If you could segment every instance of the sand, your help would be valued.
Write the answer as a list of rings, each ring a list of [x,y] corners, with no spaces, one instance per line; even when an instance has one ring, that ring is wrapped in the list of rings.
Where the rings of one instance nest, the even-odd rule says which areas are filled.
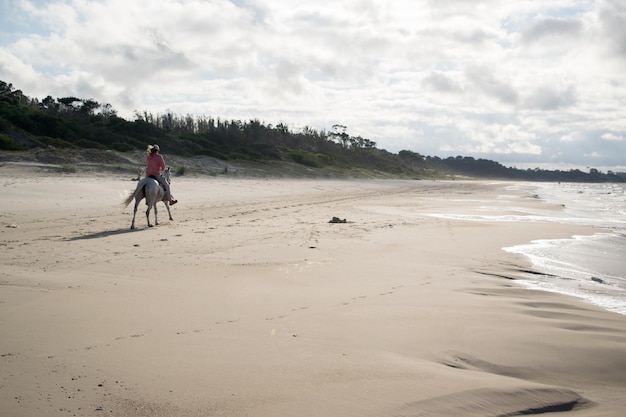
[[[133,205],[123,209],[119,204],[136,183],[123,173],[100,178],[86,175],[46,173],[16,165],[0,167],[0,415],[16,417],[63,416],[411,416],[503,416],[563,411],[572,416],[622,416],[626,405],[626,317],[556,294],[524,289],[516,280],[532,279],[528,260],[500,249],[542,238],[555,238],[594,232],[588,229],[553,224],[520,222],[470,222],[431,216],[436,213],[478,214],[488,204],[492,213],[509,212],[514,205],[559,210],[524,192],[507,190],[508,183],[457,181],[231,179],[224,177],[176,177],[171,188],[180,203],[172,207],[172,222],[161,204],[158,226],[147,228],[142,204],[137,216],[137,230],[129,230]],[[332,217],[346,219],[346,223],[328,223]]]

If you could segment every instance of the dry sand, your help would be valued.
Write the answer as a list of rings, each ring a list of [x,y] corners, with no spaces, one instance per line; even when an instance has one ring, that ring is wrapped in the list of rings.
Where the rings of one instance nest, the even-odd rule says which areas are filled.
[[[527,261],[500,248],[541,238],[565,237],[593,231],[554,224],[467,222],[431,217],[432,213],[474,213],[486,204],[505,212],[512,206],[550,207],[531,196],[505,190],[505,183],[476,182],[281,180],[174,177],[173,191],[180,203],[172,208],[173,222],[160,205],[160,225],[147,229],[142,203],[134,232],[129,230],[133,206],[122,210],[120,203],[135,184],[124,174],[103,179],[88,176],[38,173],[15,166],[0,167],[0,335],[0,415],[15,417],[64,416],[313,416],[504,416],[566,410],[573,416],[622,416],[626,407],[626,318],[564,296],[524,289],[513,281],[529,277]],[[327,223],[334,216],[347,219],[347,223]]]

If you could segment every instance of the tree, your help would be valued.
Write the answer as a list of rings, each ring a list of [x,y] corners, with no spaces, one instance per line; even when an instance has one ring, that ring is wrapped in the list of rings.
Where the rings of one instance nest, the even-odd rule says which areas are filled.
[[[333,140],[340,144],[343,148],[347,148],[350,140],[349,136],[346,132],[347,126],[339,124],[332,125],[332,132],[328,135]]]
[[[113,108],[111,104],[107,103],[105,104],[100,106],[100,113],[103,117],[103,118],[108,120],[108,119],[112,117],[117,116],[117,111]]]
[[[55,99],[49,95],[43,99],[40,104],[41,108],[50,112],[57,112],[59,108],[59,106]]]
[[[10,83],[7,84],[6,82],[2,81],[0,81],[0,96],[6,96],[11,95],[14,89],[13,85]]]
[[[26,103],[28,98],[23,94],[21,90],[15,90],[11,83],[5,83],[4,81],[0,81],[0,100],[8,102],[12,104],[22,104]]]
[[[87,99],[85,100],[81,100],[82,105],[81,103],[79,110],[82,114],[89,115],[89,116],[94,114],[95,110],[99,108],[100,104],[94,100],[92,99]]]
[[[375,147],[376,143],[368,139],[363,138],[360,136],[355,137],[349,137],[350,144],[352,149],[358,153],[363,154],[370,154]]]
[[[58,108],[62,111],[73,111],[77,110],[80,106],[81,100],[75,97],[60,97],[62,98],[57,98],[57,100],[60,104],[60,108]]]

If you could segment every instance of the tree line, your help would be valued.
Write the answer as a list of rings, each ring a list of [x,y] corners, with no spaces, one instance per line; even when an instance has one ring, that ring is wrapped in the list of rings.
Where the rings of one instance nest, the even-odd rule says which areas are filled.
[[[286,160],[316,168],[331,166],[341,168],[375,170],[394,175],[415,178],[447,177],[457,175],[485,178],[556,181],[625,181],[625,175],[612,173],[604,174],[592,169],[589,173],[578,171],[520,170],[506,167],[494,161],[459,156],[443,159],[438,157],[424,156],[414,151],[404,150],[396,154],[377,148],[375,142],[360,136],[352,136],[347,133],[347,125],[334,124],[329,131],[319,131],[307,126],[294,132],[284,122],[273,125],[253,119],[247,121],[222,119],[208,116],[178,115],[172,112],[157,114],[135,111],[133,120],[127,120],[119,116],[111,104],[70,96],[54,98],[50,96],[40,99],[28,97],[8,83],[0,80],[0,149],[17,151],[40,147],[101,149],[123,152],[142,150],[150,143],[157,143],[169,153],[184,156],[206,155],[224,160],[234,159],[259,160]]]

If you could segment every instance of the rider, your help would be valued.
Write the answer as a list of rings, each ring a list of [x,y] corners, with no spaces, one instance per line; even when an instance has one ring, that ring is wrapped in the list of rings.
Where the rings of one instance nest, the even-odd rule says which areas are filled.
[[[159,153],[161,148],[156,144],[152,145],[148,145],[146,163],[146,176],[157,180],[164,187],[169,204],[172,205],[176,204],[177,200],[173,199],[168,182],[161,176],[161,172],[166,169],[164,158]]]

